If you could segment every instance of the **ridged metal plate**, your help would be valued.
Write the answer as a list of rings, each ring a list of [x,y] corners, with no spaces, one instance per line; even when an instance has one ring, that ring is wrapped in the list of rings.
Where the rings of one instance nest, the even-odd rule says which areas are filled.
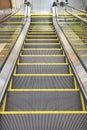
[[[15,76],[17,77],[13,77],[13,86],[12,86],[15,90],[15,88],[18,89],[18,88],[20,89],[24,88],[25,89],[29,88],[33,89],[37,88],[36,89],[40,88],[41,89],[45,88],[48,89],[55,88],[53,89],[57,88],[61,89],[65,88],[63,89],[68,88],[74,88],[74,83],[72,75],[71,77],[69,76],[28,76],[30,77],[26,76]]]
[[[52,50],[48,49],[50,50],[22,50],[23,55],[56,55],[61,54],[59,55],[63,54],[63,51],[61,50]]]
[[[70,111],[79,110],[77,111],[82,110],[81,102],[80,99],[80,95],[78,91],[64,91],[60,92],[62,91],[55,92],[57,91],[53,92],[44,92],[40,91],[42,92],[9,92],[7,96],[6,111],[54,111],[61,110],[59,111],[65,110],[67,111],[72,110]]]
[[[69,72],[69,70],[68,65],[19,65],[18,67],[17,65],[17,69],[16,73],[23,74],[68,74]]]
[[[65,57],[64,56],[52,57],[48,57],[50,56],[46,57],[48,56],[44,57],[43,56],[39,57],[35,56],[36,57],[30,56],[22,56],[24,57],[20,57],[20,62],[23,63],[64,63],[65,61]]]
[[[36,45],[30,45],[33,43],[31,42],[29,46],[29,44],[25,44],[24,47],[27,48],[60,48],[60,45],[56,44],[57,45],[53,44],[55,45],[49,45],[47,42],[47,45],[42,44],[44,45],[38,45],[36,42]]]

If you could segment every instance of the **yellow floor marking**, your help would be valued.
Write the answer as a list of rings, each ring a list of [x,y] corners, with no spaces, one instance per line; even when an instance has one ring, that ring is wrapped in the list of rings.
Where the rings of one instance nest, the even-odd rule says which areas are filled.
[[[83,111],[86,111],[85,106],[85,105],[82,93],[80,91],[80,95],[82,106]]]
[[[75,90],[77,89],[10,89],[7,91],[14,92],[35,92],[33,91],[38,92],[38,91],[41,92],[56,92],[54,91],[63,92],[68,92],[66,91],[70,92],[74,91],[75,92],[79,91],[79,89]]]
[[[73,76],[73,74],[13,74],[13,76]]]
[[[0,112],[0,114],[13,114],[11,115],[16,114],[87,114],[87,111],[70,111],[66,110],[68,111],[10,111]]]

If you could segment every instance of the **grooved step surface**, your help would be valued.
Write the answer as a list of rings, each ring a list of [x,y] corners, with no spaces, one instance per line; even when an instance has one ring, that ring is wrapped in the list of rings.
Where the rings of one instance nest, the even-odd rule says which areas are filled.
[[[37,45],[33,45],[29,44],[31,45],[28,44],[24,44],[24,47],[27,48],[60,48],[60,45],[56,44],[57,45],[53,44],[55,45],[48,45],[50,44],[45,45],[41,45],[35,44]]]
[[[38,57],[34,56],[36,57],[28,56],[29,57],[25,56],[24,57],[20,57],[20,62],[23,63],[64,63],[65,61],[65,57],[64,56],[54,57],[48,57],[50,56],[46,57],[48,56],[44,57]]]
[[[69,111],[67,110],[82,110],[80,98],[79,92],[77,91],[73,92],[75,91],[69,91],[71,92],[67,91],[69,92],[65,91],[67,92],[9,92],[7,97],[6,110],[7,111],[48,111],[65,110]]]
[[[15,114],[10,115],[10,114],[8,115],[0,115],[0,130],[87,130],[87,115],[85,114],[51,114],[53,115],[47,114],[20,114],[16,115],[18,114],[13,115]]]
[[[20,65],[18,66],[17,67],[17,73],[22,74],[68,74],[69,72],[68,65]]]
[[[68,88],[74,88],[74,83],[72,75],[71,77],[69,76],[29,76],[31,77],[25,76],[15,76],[17,77],[13,77],[13,86],[11,87],[16,88],[18,88],[23,89],[21,88],[28,89],[26,88],[38,89],[38,88],[42,89],[47,88],[45,89],[58,88],[60,89],[65,88],[63,89]]]
[[[63,54],[62,50],[24,50],[21,52],[25,55],[56,55],[61,54],[59,55]]]

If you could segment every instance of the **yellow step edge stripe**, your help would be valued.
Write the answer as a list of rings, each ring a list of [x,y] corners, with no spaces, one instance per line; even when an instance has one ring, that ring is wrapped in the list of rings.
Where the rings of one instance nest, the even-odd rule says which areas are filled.
[[[38,92],[39,91],[40,92],[44,92],[42,91],[47,92],[52,92],[50,91],[55,92],[53,91],[66,92],[66,91],[70,92],[74,91],[75,92],[79,91],[79,89],[8,89],[8,91],[13,92],[35,92],[33,91]]]
[[[16,64],[21,66],[22,65],[57,65],[55,66],[60,65],[70,65],[67,63],[18,63]]]
[[[30,39],[26,38],[25,40],[32,40],[30,41],[35,40],[40,40],[38,41],[45,40],[43,41],[47,40],[45,41],[54,40],[52,41],[56,40],[54,41],[60,40],[58,38],[54,39],[49,38],[51,39],[32,39],[28,38]]]
[[[1,108],[4,113],[6,105],[7,94],[6,94],[3,101],[2,108]]]
[[[68,111],[10,111],[0,112],[0,114],[13,114],[11,115],[16,114],[87,114],[87,111],[70,111],[66,110]]]
[[[85,105],[83,97],[81,92],[80,91],[80,95],[82,106],[83,111],[87,110],[85,109]]]
[[[30,76],[73,76],[73,74],[13,74],[13,76],[27,76],[25,77]]]
[[[22,48],[22,50],[62,50],[62,48],[57,48],[59,49],[55,48]]]
[[[66,55],[19,55],[22,57],[64,57]]]
[[[76,48],[76,50],[87,50],[87,48]]]
[[[4,49],[0,48],[1,49],[3,49],[0,51],[6,50],[10,50],[7,48],[2,48]]]
[[[6,55],[0,55],[0,57],[4,57]]]
[[[60,45],[60,43],[24,43],[24,45],[48,45],[46,46],[55,45]]]
[[[87,57],[87,54],[83,55],[80,55],[83,57]]]

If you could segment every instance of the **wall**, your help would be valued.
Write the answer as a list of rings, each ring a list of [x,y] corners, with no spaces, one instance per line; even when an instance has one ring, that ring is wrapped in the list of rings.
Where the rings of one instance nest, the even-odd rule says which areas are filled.
[[[13,9],[14,8],[19,8],[24,4],[24,0],[11,0],[12,2]]]
[[[35,13],[33,12],[38,13],[50,13],[51,11],[52,4],[54,0],[32,0],[30,1],[32,5],[32,12]]]
[[[11,5],[11,1],[9,0],[0,0],[0,9],[7,9],[13,7]]]
[[[70,5],[77,8],[82,9],[84,9],[84,4],[83,0],[67,0],[69,1],[69,5]],[[86,1],[87,1],[87,0],[86,0]]]

